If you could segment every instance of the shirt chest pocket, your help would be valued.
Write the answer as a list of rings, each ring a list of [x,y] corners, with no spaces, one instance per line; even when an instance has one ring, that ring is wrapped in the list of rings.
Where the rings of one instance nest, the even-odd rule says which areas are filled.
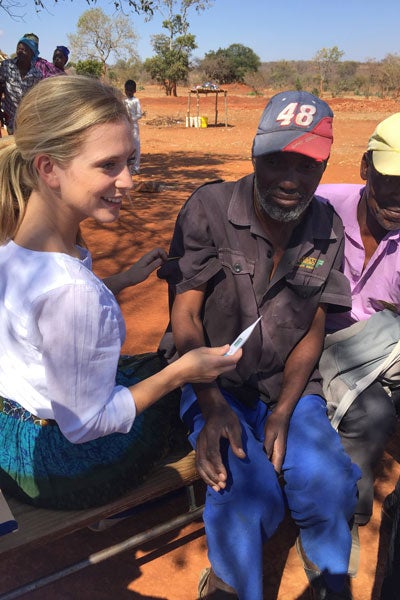
[[[255,261],[245,256],[242,252],[224,248],[218,250],[218,258],[223,268],[220,274],[217,274],[215,279],[216,283],[214,291],[214,296],[217,303],[227,311],[232,313],[240,308],[241,314],[245,313],[253,314],[254,310],[254,292],[252,286],[252,280],[254,273],[255,265]],[[217,285],[220,281],[223,285]]]
[[[315,275],[303,275],[299,273],[295,277],[289,276],[286,277],[283,289],[278,293],[273,302],[273,317],[276,321],[279,327],[294,329],[308,330],[314,317],[317,308],[320,301],[321,294],[325,283],[325,279]]]

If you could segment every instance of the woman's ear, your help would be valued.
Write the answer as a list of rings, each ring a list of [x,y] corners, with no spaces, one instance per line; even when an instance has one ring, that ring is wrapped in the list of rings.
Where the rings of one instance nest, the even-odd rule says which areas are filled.
[[[49,155],[45,154],[40,154],[35,157],[34,161],[34,165],[36,169],[39,179],[40,179],[51,188],[54,189],[59,188],[58,168],[54,160]]]

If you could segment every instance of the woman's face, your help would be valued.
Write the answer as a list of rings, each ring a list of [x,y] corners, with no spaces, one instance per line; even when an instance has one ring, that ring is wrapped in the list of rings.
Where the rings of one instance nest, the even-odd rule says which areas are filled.
[[[118,218],[122,202],[127,192],[133,186],[132,179],[128,167],[134,156],[132,129],[128,119],[123,118],[119,121],[95,126],[88,130],[86,137],[77,156],[66,166],[55,165],[54,170],[57,182],[56,186],[59,199],[58,207],[71,222],[79,223],[86,218],[91,217],[102,223],[109,223],[114,221]]]
[[[61,50],[56,49],[53,54],[53,64],[58,68],[61,70],[64,70],[64,67],[67,61],[67,59]]]

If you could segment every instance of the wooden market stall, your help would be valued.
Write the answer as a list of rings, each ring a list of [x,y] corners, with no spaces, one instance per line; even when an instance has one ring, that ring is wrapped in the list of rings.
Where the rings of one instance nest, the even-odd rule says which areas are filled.
[[[194,94],[196,98],[196,111],[197,123],[199,122],[200,116],[200,97],[202,96],[215,95],[215,116],[214,125],[216,126],[218,123],[218,98],[220,94],[223,94],[224,100],[224,123],[227,128],[228,124],[227,97],[227,91],[219,88],[215,89],[210,88],[206,87],[198,87],[189,90],[188,95],[187,123],[191,123],[191,99]]]

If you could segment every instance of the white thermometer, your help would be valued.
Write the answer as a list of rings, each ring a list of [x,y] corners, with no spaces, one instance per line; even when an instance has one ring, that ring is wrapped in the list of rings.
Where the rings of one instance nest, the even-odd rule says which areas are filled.
[[[228,356],[234,354],[238,349],[242,347],[244,343],[248,340],[255,327],[262,317],[259,317],[254,323],[247,328],[241,333],[239,335],[231,345],[226,355]]]

